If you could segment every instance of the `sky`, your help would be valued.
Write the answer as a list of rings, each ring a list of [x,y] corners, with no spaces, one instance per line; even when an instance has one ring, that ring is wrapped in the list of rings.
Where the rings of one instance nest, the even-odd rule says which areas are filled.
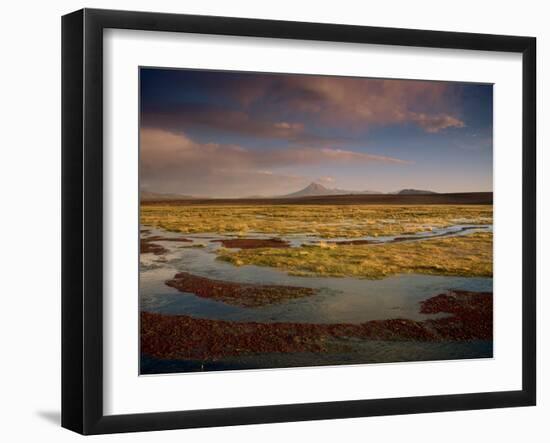
[[[232,198],[254,196],[276,196],[298,191],[312,182],[343,190],[393,192],[406,188],[424,189],[439,192],[463,192],[492,191],[493,86],[485,84],[330,76],[148,68],[140,68],[140,188],[144,191],[206,197]]]

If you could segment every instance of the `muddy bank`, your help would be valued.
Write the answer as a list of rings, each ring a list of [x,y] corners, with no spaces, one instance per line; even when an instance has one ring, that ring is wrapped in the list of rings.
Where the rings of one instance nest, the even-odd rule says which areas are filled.
[[[179,290],[179,291],[192,293],[200,297],[212,299],[239,306],[246,307],[256,307],[286,301],[291,299],[313,295],[316,291],[311,288],[293,286],[265,285],[245,283],[240,283],[218,280],[214,280],[197,276],[184,272],[175,275],[173,279],[166,281],[166,285]]]
[[[346,340],[355,339],[394,341],[423,341],[428,342],[482,340],[492,340],[493,318],[492,292],[449,291],[445,294],[440,294],[421,303],[420,311],[432,313],[448,313],[449,317],[419,321],[403,319],[376,320],[358,324],[259,323],[201,319],[187,316],[173,316],[141,312],[141,353],[161,359],[198,359],[209,360],[230,356],[261,353],[280,353],[341,351],[346,348]]]
[[[249,249],[264,248],[286,248],[290,247],[290,243],[281,239],[277,238],[264,239],[242,238],[236,239],[221,239],[211,240],[211,242],[216,242],[221,243],[224,247],[231,248]]]

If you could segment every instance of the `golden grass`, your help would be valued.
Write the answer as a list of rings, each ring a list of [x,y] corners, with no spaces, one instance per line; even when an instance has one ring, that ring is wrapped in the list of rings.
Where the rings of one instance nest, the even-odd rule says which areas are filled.
[[[141,209],[141,224],[183,233],[237,233],[244,236],[250,233],[262,233],[274,235],[309,234],[328,239],[337,237],[354,238],[366,236],[399,235],[421,232],[434,228],[462,224],[492,224],[493,209],[491,205],[427,205],[423,206],[397,205],[267,205],[263,206],[169,205],[152,205],[142,204]],[[399,273],[415,273],[466,276],[492,276],[492,233],[477,233],[469,235],[402,243],[369,245],[338,245],[324,241],[317,245],[283,249],[275,248],[250,249],[233,252],[221,248],[219,258],[237,265],[252,264],[283,269],[295,275],[314,276],[351,276],[363,278],[376,279]]]
[[[147,225],[171,231],[185,233],[237,233],[242,236],[253,232],[277,235],[292,234],[310,234],[326,238],[344,237],[349,238],[368,236],[399,235],[424,231],[437,227],[443,227],[459,224],[492,224],[493,209],[491,205],[427,205],[423,206],[397,205],[299,205],[230,206],[200,205],[195,206],[165,205],[153,205],[141,204],[141,224]]]
[[[279,268],[288,271],[291,275],[310,276],[332,276],[341,277],[348,276],[371,279],[378,279],[391,275],[405,273],[431,274],[435,275],[492,277],[493,246],[492,233],[485,232],[468,235],[420,241],[388,244],[379,244],[346,246],[323,243],[319,245],[285,249],[258,249],[233,252],[222,249],[218,258],[239,266],[249,264]]]

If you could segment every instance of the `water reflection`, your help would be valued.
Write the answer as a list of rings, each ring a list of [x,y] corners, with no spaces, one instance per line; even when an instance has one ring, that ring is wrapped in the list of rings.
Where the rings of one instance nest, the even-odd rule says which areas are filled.
[[[215,252],[221,245],[211,241],[213,234],[184,235],[193,242],[185,243],[158,240],[154,241],[169,250],[163,257],[142,253],[140,275],[140,310],[174,315],[181,314],[205,318],[239,321],[335,323],[343,322],[356,323],[393,318],[405,318],[417,320],[442,316],[419,314],[419,302],[433,296],[451,289],[478,291],[492,291],[492,278],[476,278],[408,274],[388,277],[381,280],[369,280],[353,278],[313,277],[290,276],[285,272],[276,269],[251,265],[236,267],[229,263],[217,260]],[[237,282],[301,286],[315,288],[319,292],[314,296],[292,300],[284,303],[256,308],[242,308],[180,292],[165,285],[165,281],[181,271],[209,278]],[[174,238],[182,235],[151,228],[147,235],[151,235]],[[301,242],[318,240],[303,236],[283,236],[297,246]],[[449,235],[463,235],[464,230],[446,228]],[[477,226],[472,229],[489,230],[491,226]],[[232,238],[231,235],[216,235],[215,238]],[[272,237],[267,235],[256,235],[260,238]],[[443,232],[433,230],[433,234],[438,235]]]

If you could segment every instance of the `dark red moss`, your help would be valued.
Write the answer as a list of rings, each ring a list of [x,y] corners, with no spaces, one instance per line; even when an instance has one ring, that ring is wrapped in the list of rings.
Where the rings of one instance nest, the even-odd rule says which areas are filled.
[[[185,242],[189,242],[193,241],[182,237],[169,237],[155,236],[140,238],[140,253],[152,253],[156,255],[160,255],[164,254],[169,251],[164,247],[154,242],[155,241],[162,241]],[[141,232],[143,233],[143,229]]]
[[[173,316],[141,312],[141,351],[150,356],[163,359],[213,359],[236,355],[257,353],[326,352],[330,350],[329,340],[354,338],[374,340],[413,341],[443,341],[492,340],[492,294],[461,291],[452,291],[430,298],[421,304],[421,313],[450,313],[450,317],[420,321],[401,319],[378,320],[359,324],[258,323],[254,322],[235,322],[194,318],[189,316]]]
[[[197,276],[184,272],[175,275],[173,279],[165,282],[169,286],[178,289],[179,291],[192,293],[200,297],[208,298],[239,306],[250,307],[256,307],[284,301],[291,299],[313,295],[316,292],[310,288],[292,286],[264,285],[240,283],[218,280],[214,280]]]
[[[442,335],[454,340],[485,339],[492,339],[493,327],[493,300],[492,293],[488,292],[477,292],[461,291],[455,290],[445,294],[441,294],[424,301],[421,305],[420,312],[428,314],[435,313],[444,313],[453,314],[451,316],[435,320],[428,320],[425,322],[427,327],[432,328],[437,334]]]
[[[152,253],[156,255],[161,255],[167,252],[167,249],[160,245],[150,242],[149,239],[140,239],[140,253]]]

